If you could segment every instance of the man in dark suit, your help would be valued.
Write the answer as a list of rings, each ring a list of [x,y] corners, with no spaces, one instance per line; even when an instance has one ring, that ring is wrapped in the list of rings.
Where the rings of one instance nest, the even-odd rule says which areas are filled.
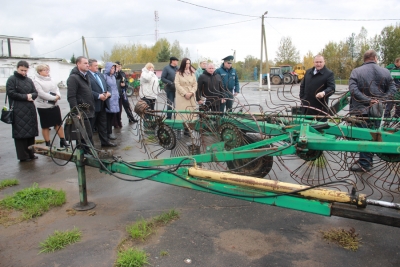
[[[305,75],[301,83],[300,88],[300,97],[303,108],[302,109],[304,115],[317,115],[326,116],[326,113],[330,114],[329,103],[329,96],[335,93],[335,84],[334,75],[332,71],[325,67],[325,63],[324,59],[322,55],[318,55],[314,57],[314,67],[307,70]],[[326,118],[322,118],[318,121],[326,121]]]
[[[107,133],[107,124],[106,111],[105,109],[108,104],[111,94],[108,86],[104,79],[103,75],[98,72],[98,64],[97,60],[93,59],[89,59],[89,67],[88,78],[89,76],[94,102],[95,114],[93,118],[90,119],[92,129],[97,128],[98,133],[102,148],[103,147],[114,147],[117,145],[110,142]]]

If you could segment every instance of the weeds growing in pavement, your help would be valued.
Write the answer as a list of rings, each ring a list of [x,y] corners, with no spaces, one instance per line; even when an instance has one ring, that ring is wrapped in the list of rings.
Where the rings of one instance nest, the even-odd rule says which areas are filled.
[[[49,188],[39,188],[37,183],[35,183],[30,187],[26,188],[16,192],[13,195],[5,197],[4,199],[0,201],[0,223],[7,224],[8,221],[6,217],[9,215],[10,210],[18,211],[23,213],[20,220],[27,220],[36,217],[40,216],[47,211],[52,207],[60,206],[64,204],[66,200],[66,196],[64,191],[62,190],[57,191]]]
[[[124,251],[118,252],[118,255],[115,266],[118,267],[141,267],[145,265],[145,264],[149,264],[148,259],[148,257],[145,251],[132,248],[130,248]]]
[[[142,218],[131,225],[127,227],[127,231],[132,238],[135,239],[139,239],[143,241],[150,235],[153,233],[153,229],[158,226],[161,225],[165,225],[172,221],[173,220],[179,218],[179,213],[173,209],[170,210],[166,212],[165,212],[158,216],[153,218],[149,221],[147,221]]]
[[[59,250],[70,244],[72,244],[78,242],[81,238],[81,231],[77,228],[72,229],[74,230],[66,231],[57,231],[57,230],[44,241],[45,242],[39,243],[42,250],[38,253],[43,253],[55,252],[53,251]]]
[[[0,183],[0,190],[6,187],[15,186],[13,185],[18,185],[19,183],[20,182],[16,179],[4,179],[6,180],[2,180]]]

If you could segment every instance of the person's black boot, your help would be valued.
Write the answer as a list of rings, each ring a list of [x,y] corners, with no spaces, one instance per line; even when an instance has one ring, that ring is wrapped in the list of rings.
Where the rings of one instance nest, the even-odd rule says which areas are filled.
[[[63,137],[62,139],[61,137],[60,141],[60,145],[61,149],[63,147],[69,147],[70,146]]]
[[[50,146],[50,141],[45,141],[46,146],[50,147],[48,146]]]

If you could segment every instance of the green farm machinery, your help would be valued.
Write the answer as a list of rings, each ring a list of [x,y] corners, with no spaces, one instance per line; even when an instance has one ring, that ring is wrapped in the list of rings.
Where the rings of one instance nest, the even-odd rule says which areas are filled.
[[[38,153],[75,162],[78,168],[81,198],[76,207],[80,209],[91,208],[86,193],[85,165],[113,175],[122,174],[202,191],[210,193],[328,216],[334,215],[393,226],[400,227],[399,201],[400,189],[400,122],[397,118],[386,115],[378,118],[351,116],[346,110],[351,96],[347,91],[333,99],[330,107],[331,113],[320,112],[319,116],[310,116],[297,111],[302,108],[296,104],[300,102],[291,89],[284,88],[277,91],[277,98],[268,91],[265,105],[242,103],[236,99],[232,110],[225,112],[212,111],[205,107],[166,111],[165,96],[158,99],[155,110],[150,109],[146,102],[140,101],[135,104],[135,111],[140,118],[135,139],[141,144],[142,151],[148,155],[148,159],[135,162],[123,159],[109,151],[99,151],[90,146],[86,149],[66,150],[55,150],[39,145],[32,146]],[[361,172],[352,172],[350,167],[357,162],[359,152],[373,153],[373,168]],[[76,116],[70,115],[82,139],[87,139],[83,123]],[[361,121],[378,121],[368,128],[356,127]],[[166,119],[166,112],[173,112],[173,120]],[[383,101],[389,108],[394,100]]]

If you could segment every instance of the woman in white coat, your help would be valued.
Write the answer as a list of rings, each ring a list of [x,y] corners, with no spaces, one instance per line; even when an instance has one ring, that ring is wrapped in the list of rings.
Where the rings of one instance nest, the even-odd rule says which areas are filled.
[[[140,85],[139,96],[141,100],[145,101],[152,111],[153,110],[154,110],[156,100],[159,93],[160,92],[159,83],[158,77],[155,75],[154,70],[154,65],[151,63],[147,63],[143,69],[140,78]]]
[[[57,102],[61,97],[59,89],[57,85],[51,79],[49,74],[50,70],[49,65],[41,64],[36,67],[37,72],[33,81],[36,89],[38,93],[38,96],[35,101],[39,116],[42,130],[42,134],[47,146],[50,146],[50,133],[49,128],[53,126],[60,139],[60,147],[69,147],[69,145],[66,141],[64,137],[64,130],[62,126],[62,121],[61,112]]]

